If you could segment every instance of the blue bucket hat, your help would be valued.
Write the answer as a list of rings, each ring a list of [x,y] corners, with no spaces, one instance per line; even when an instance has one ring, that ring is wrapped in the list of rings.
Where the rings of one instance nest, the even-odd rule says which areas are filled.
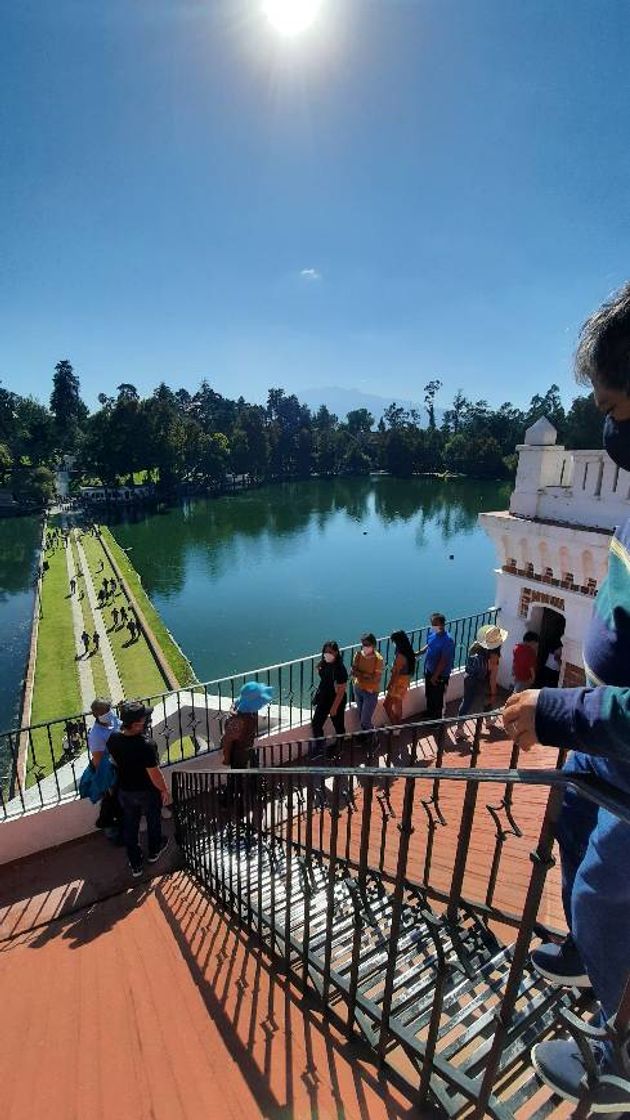
[[[273,696],[273,687],[255,682],[247,682],[241,687],[239,696],[236,702],[236,711],[244,713],[254,713],[259,711],[271,703]]]

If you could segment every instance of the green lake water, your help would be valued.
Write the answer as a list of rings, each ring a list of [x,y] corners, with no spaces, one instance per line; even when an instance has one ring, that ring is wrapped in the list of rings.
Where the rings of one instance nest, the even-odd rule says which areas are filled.
[[[357,641],[362,631],[373,630],[379,637],[395,629],[422,626],[433,609],[454,617],[480,612],[494,603],[496,559],[492,545],[477,523],[479,511],[507,508],[510,484],[457,479],[443,480],[429,478],[406,480],[377,477],[368,479],[315,480],[276,485],[216,499],[191,499],[163,513],[138,512],[110,526],[122,546],[126,549],[158,611],[192,663],[200,680],[208,680],[311,653],[330,637],[345,645]]]
[[[0,731],[15,726],[18,720],[21,695],[21,685],[26,667],[34,598],[34,582],[40,537],[40,522],[38,518],[20,518],[0,519]]]

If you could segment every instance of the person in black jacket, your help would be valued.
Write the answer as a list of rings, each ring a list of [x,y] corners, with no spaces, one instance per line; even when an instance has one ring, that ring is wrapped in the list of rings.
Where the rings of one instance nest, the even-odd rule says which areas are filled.
[[[319,684],[314,697],[314,708],[312,716],[312,732],[315,739],[323,738],[325,721],[329,716],[337,736],[345,733],[345,712],[347,700],[347,690],[348,672],[342,660],[337,641],[328,641],[323,644],[321,661],[316,666],[319,677]]]

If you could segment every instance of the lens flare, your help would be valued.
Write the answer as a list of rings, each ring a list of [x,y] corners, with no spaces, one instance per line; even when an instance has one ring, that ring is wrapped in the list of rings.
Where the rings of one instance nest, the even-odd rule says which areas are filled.
[[[305,31],[315,22],[322,5],[322,0],[265,0],[262,7],[264,13],[273,27],[281,34],[287,36],[293,36]]]

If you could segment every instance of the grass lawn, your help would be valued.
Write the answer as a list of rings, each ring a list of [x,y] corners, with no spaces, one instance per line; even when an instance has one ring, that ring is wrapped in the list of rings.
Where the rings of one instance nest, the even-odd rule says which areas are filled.
[[[143,588],[139,577],[124,551],[118,544],[107,526],[100,526],[103,536],[139,605],[161,648],[163,653],[176,677],[182,687],[196,682],[196,677],[189,662],[174,640]],[[156,692],[164,691],[166,686],[162,685]]]
[[[46,552],[49,568],[43,579],[42,598],[43,616],[40,620],[31,724],[75,716],[83,711],[76,657],[78,651],[74,631],[65,548]],[[130,645],[127,627],[113,628],[112,607],[124,605],[124,595],[119,591],[103,610],[103,617],[126,698],[156,696],[168,690],[145,639],[141,636]],[[173,640],[142,588],[139,577],[109,531],[103,528],[104,536],[180,683],[185,685],[195,680],[191,667]],[[53,772],[53,761],[61,760],[64,723],[51,728],[32,731],[27,768],[27,785]],[[85,532],[80,539],[96,591],[105,577],[110,578],[115,575],[98,539]],[[89,658],[96,694],[109,695],[110,691],[101,651]],[[171,744],[171,758],[190,757],[195,753],[192,740],[187,737],[180,742]],[[86,593],[79,604],[86,629],[91,636],[96,628],[92,610]],[[75,567],[80,567],[76,544],[72,543]],[[77,586],[85,590],[85,581],[78,577]],[[125,698],[113,696],[114,703]]]
[[[134,643],[129,644],[129,635],[126,627],[113,628],[112,610],[114,606],[119,608],[127,601],[119,590],[114,598],[101,610],[126,698],[144,697],[164,692],[168,689],[142,634]],[[85,532],[81,541],[85,553],[96,590],[100,587],[103,578],[111,579],[115,574],[97,538]],[[116,702],[119,697],[112,697]]]
[[[64,716],[72,716],[82,711],[82,704],[75,655],[77,651],[74,636],[65,551],[61,546],[45,553],[50,567],[43,577],[42,598],[43,616],[39,622],[38,644],[31,718],[31,725]],[[52,756],[60,758],[63,727],[59,726],[48,736],[45,730],[34,731],[27,769],[27,785],[34,781],[34,769],[44,775],[52,771]]]

